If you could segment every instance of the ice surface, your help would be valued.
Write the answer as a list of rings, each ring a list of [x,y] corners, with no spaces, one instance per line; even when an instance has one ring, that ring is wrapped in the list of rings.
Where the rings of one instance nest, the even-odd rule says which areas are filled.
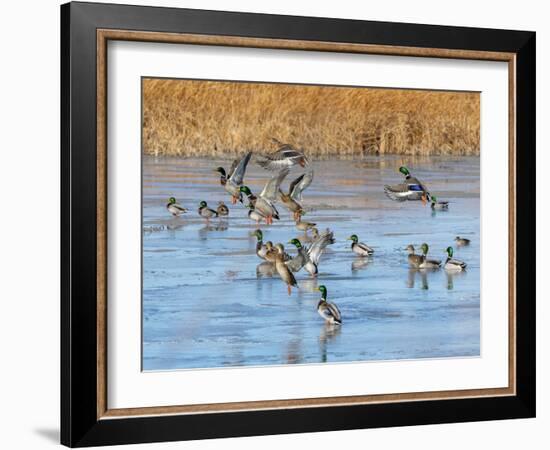
[[[336,242],[322,256],[317,281],[303,271],[296,275],[299,287],[289,298],[283,281],[256,267],[262,262],[255,254],[254,223],[247,218],[247,209],[240,204],[233,206],[213,169],[220,165],[229,168],[230,161],[144,157],[143,169],[143,370],[163,370],[260,365],[478,356],[480,352],[480,240],[479,158],[469,157],[410,158],[385,156],[359,161],[314,161],[315,179],[304,194],[305,220],[315,222],[321,231],[328,227],[334,231]],[[383,193],[383,185],[399,182],[403,177],[396,170],[403,163],[441,200],[450,201],[449,211],[434,212],[419,202],[392,203]],[[430,257],[444,259],[444,249],[451,244],[455,249],[455,257],[468,263],[467,272],[449,276],[444,270],[432,272],[411,271],[408,267],[405,247],[411,243],[419,248],[423,241],[430,244]],[[265,241],[283,242],[288,252],[295,253],[286,242],[293,237],[303,239],[303,233],[296,230],[287,210],[278,202],[282,220],[270,226],[261,225]],[[321,294],[314,289],[321,284],[327,285],[329,300],[337,304],[342,313],[343,325],[338,328],[326,326],[315,310]],[[230,207],[229,218],[211,220],[209,226],[196,212],[201,199],[214,208],[221,199]],[[271,174],[251,162],[244,181],[254,192],[258,193]],[[354,233],[376,251],[371,258],[363,259],[354,255],[346,238]],[[191,212],[173,219],[164,208],[171,195]],[[452,241],[457,234],[472,239],[471,246],[457,248]],[[285,182],[284,187],[301,172],[295,168]]]

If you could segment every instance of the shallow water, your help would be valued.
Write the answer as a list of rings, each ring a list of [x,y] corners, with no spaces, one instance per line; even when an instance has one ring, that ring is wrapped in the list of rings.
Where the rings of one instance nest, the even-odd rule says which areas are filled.
[[[143,169],[143,370],[162,370],[237,366],[476,356],[480,355],[479,157],[438,157],[409,159],[388,156],[357,161],[322,161],[314,163],[315,179],[304,195],[305,220],[317,223],[320,231],[328,227],[334,231],[336,242],[321,256],[319,279],[312,279],[304,270],[297,274],[298,286],[289,297],[284,283],[277,277],[262,274],[255,251],[254,223],[247,218],[247,210],[241,205],[232,206],[213,169],[218,166],[230,167],[230,161],[144,157]],[[441,199],[451,201],[449,212],[434,212],[417,201],[400,203],[386,199],[381,186],[399,182],[402,177],[396,170],[404,163]],[[471,246],[455,249],[455,257],[468,263],[467,272],[451,275],[443,271],[413,271],[408,268],[405,247],[411,243],[418,248],[423,241],[429,243],[431,258],[445,259],[444,251],[456,235],[471,238]],[[265,241],[286,242],[293,237],[304,238],[303,233],[296,230],[288,212],[280,205],[281,220],[271,226],[261,225]],[[326,284],[329,300],[337,304],[342,314],[342,327],[326,326],[315,309],[321,294],[315,288]],[[231,208],[229,218],[212,220],[208,226],[196,211],[201,199],[215,208],[221,199]],[[260,191],[270,174],[251,162],[244,181],[255,192]],[[372,257],[363,260],[354,255],[346,238],[353,232],[376,251]],[[177,219],[170,217],[164,206],[171,195],[191,211]],[[287,178],[284,187],[301,172],[295,168]]]

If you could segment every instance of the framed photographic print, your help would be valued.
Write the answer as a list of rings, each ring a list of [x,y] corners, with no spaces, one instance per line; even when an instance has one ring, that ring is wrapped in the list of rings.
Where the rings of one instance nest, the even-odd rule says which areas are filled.
[[[62,444],[85,446],[531,417],[535,416],[535,33],[530,32],[69,2],[61,7],[62,100],[62,343]]]

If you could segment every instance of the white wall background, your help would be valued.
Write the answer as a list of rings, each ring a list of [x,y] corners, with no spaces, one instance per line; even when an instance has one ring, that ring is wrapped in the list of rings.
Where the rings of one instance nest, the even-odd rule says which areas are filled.
[[[0,92],[0,392],[0,447],[40,449],[57,445],[59,414],[59,76],[59,0],[28,0],[24,2],[5,2],[2,6]],[[548,135],[543,134],[549,119],[546,101],[550,102],[550,89],[544,81],[549,79],[550,31],[548,20],[550,16],[544,3],[533,0],[489,2],[474,0],[443,2],[436,0],[390,0],[382,2],[277,0],[260,2],[252,0],[154,1],[133,0],[128,3],[226,10],[454,25],[533,30],[537,32],[537,71],[538,185],[539,189],[537,227],[538,231],[537,276],[539,280],[549,273],[550,266],[543,253],[549,250],[550,236],[539,231],[549,227],[548,200],[542,195],[543,169],[550,166]],[[351,449],[360,448],[455,449],[492,447],[502,450],[528,446],[533,449],[548,448],[550,420],[550,354],[547,344],[550,340],[548,293],[540,282],[537,289],[538,305],[538,415],[537,419],[446,425],[218,440],[197,442],[142,445],[135,448],[226,449],[316,448],[345,447]]]

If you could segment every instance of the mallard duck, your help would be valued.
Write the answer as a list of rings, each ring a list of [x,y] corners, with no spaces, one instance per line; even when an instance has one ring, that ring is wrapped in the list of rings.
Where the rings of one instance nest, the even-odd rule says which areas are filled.
[[[421,264],[424,260],[425,259],[423,255],[415,254],[415,250],[413,245],[409,244],[406,248],[408,252],[408,260],[409,266],[415,268],[419,268]]]
[[[212,209],[208,208],[207,203],[206,201],[201,201],[199,207],[198,212],[201,217],[205,218],[208,222],[211,217],[217,217],[218,215],[217,211],[216,211]]]
[[[290,297],[292,287],[297,286],[297,282],[292,272],[286,264],[285,264],[283,256],[277,250],[273,250],[268,253],[271,260],[271,254],[274,261],[276,271],[284,282],[287,284],[288,294]]]
[[[396,185],[384,185],[384,191],[389,198],[396,201],[415,200],[421,200],[425,205],[427,198],[427,190],[424,184],[423,184],[415,177],[411,175],[407,167],[401,166],[399,170],[405,177],[404,182]]]
[[[317,310],[319,314],[327,323],[341,325],[342,321],[341,314],[337,306],[334,304],[327,301],[327,290],[325,286],[321,284],[318,288],[322,295],[320,300],[317,306]]]
[[[449,201],[438,201],[437,197],[429,195],[429,197],[431,201],[431,209],[434,210],[448,210],[449,205]]]
[[[374,250],[370,247],[364,243],[358,242],[358,236],[354,234],[347,238],[347,240],[352,240],[351,248],[353,252],[360,256],[369,256],[373,254]]]
[[[467,268],[467,264],[459,260],[453,259],[453,249],[452,247],[448,247],[445,251],[447,254],[447,258],[444,264],[444,266],[445,270],[452,271],[461,271]]]
[[[470,245],[470,240],[466,238],[462,238],[458,236],[456,236],[454,240],[456,242],[457,246],[466,246]]]
[[[305,234],[309,230],[315,228],[316,224],[317,223],[305,222],[307,221],[302,221],[302,217],[303,213],[300,213],[295,220],[295,224],[297,229],[301,231],[304,231]]]
[[[289,172],[289,169],[284,169],[270,179],[266,184],[263,190],[256,198],[253,204],[256,211],[260,213],[265,218],[266,224],[272,224],[274,218],[279,220],[279,213],[274,204],[280,184]]]
[[[273,140],[280,146],[276,151],[268,155],[258,155],[256,159],[257,163],[265,169],[274,171],[292,167],[298,164],[304,168],[309,162],[303,153],[295,149],[290,144],[284,144],[276,140]]]
[[[311,183],[313,179],[313,170],[311,170],[306,173],[301,175],[290,184],[288,194],[285,193],[279,188],[279,196],[283,205],[289,209],[293,213],[295,221],[303,211],[303,207],[300,203],[302,200],[302,193]]]
[[[176,199],[174,197],[170,197],[168,202],[166,206],[167,210],[175,217],[176,217],[183,213],[186,213],[188,210],[177,203]]]
[[[254,220],[258,225],[261,220],[265,219],[265,217],[256,210],[254,208],[250,203],[248,206],[249,210],[248,213],[248,217],[252,220]]]
[[[436,269],[440,268],[441,264],[441,260],[431,259],[427,259],[427,254],[429,250],[428,244],[424,243],[421,245],[421,249],[423,254],[423,261],[420,263],[419,268],[424,269]]]
[[[228,216],[229,214],[229,210],[228,208],[223,201],[220,201],[218,206],[217,208],[217,212],[219,216]]]
[[[234,160],[228,174],[223,167],[219,167],[214,171],[220,174],[220,183],[231,196],[232,203],[234,204],[238,201],[242,202],[242,196],[240,188],[243,182],[245,171],[252,154],[252,152],[249,152],[239,160],[238,159]]]
[[[320,258],[325,248],[329,245],[335,243],[333,233],[328,228],[325,232],[321,233],[317,239],[312,243],[310,247],[303,247],[299,239],[295,238],[289,241],[289,244],[295,245],[298,251],[298,255],[287,263],[289,267],[292,271],[297,272],[303,267],[314,278],[318,273],[318,266]]]

